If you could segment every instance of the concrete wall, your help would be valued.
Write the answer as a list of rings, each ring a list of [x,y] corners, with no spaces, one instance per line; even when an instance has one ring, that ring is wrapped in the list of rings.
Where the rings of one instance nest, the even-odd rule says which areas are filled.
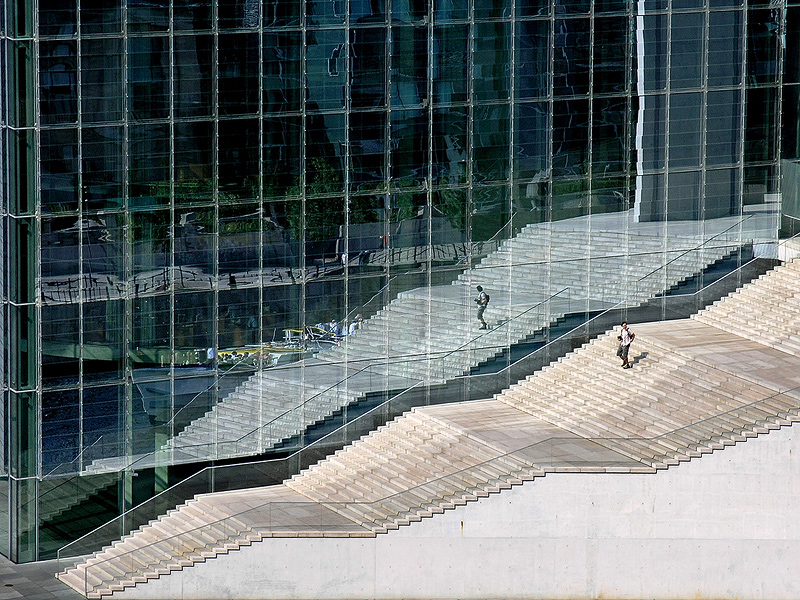
[[[800,598],[800,517],[800,426],[786,428],[653,475],[595,474],[555,474],[373,539],[279,539],[266,541],[113,596],[128,599],[243,599],[478,598],[753,598],[778,600]]]

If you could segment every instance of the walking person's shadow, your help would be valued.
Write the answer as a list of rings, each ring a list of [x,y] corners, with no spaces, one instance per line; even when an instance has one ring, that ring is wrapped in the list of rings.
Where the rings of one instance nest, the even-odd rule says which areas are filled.
[[[649,356],[649,352],[641,352],[641,353],[633,358],[630,362],[631,366],[636,365],[642,360],[645,359]]]

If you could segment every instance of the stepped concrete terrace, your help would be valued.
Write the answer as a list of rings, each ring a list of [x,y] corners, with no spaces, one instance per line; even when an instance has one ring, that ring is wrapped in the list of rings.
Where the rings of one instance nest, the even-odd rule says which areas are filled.
[[[623,371],[614,353],[618,328],[576,350],[490,399],[414,409],[277,486],[200,495],[57,576],[92,599],[116,594],[124,598],[203,598],[213,584],[205,574],[218,571],[214,561],[233,551],[224,568],[233,569],[270,539],[372,538],[397,535],[443,513],[478,503],[504,513],[503,491],[567,474],[652,475],[800,421],[800,357],[755,335],[743,336],[703,321],[715,314],[740,314],[755,322],[772,321],[772,297],[800,297],[800,262],[793,262],[774,270],[691,319],[631,325],[637,335],[631,354],[633,367]],[[800,334],[800,320],[785,325],[786,336]],[[491,592],[477,588],[470,596],[493,597]],[[269,597],[287,597],[280,588]],[[302,580],[302,566],[293,567]]]
[[[572,311],[601,310],[621,303],[634,306],[692,276],[747,241],[768,236],[769,222],[760,216],[745,220],[725,218],[699,223],[635,223],[629,213],[616,213],[527,226],[451,284],[405,291],[364,323],[363,328],[338,346],[292,365],[260,371],[170,439],[159,451],[146,455],[93,460],[85,472],[115,471],[126,467],[145,468],[156,465],[225,459],[259,455],[372,392],[405,390],[421,383],[442,383],[501,353],[508,346],[526,339]],[[487,332],[479,331],[474,303],[475,285],[481,283],[492,298],[485,316],[491,327]]]

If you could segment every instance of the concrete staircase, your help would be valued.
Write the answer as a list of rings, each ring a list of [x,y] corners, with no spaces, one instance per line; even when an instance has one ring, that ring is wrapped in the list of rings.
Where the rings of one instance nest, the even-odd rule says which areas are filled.
[[[800,261],[794,260],[779,268],[769,272],[759,278],[758,285],[748,285],[716,302],[710,307],[692,316],[698,321],[761,343],[794,355],[800,355],[800,335],[798,335],[798,314],[800,310],[800,291],[796,283],[800,277]],[[769,290],[769,294],[762,293],[764,289]]]
[[[565,472],[652,473],[800,421],[800,357],[751,337],[742,337],[696,318],[634,325],[633,369],[622,370],[615,356],[616,330],[580,348],[489,400],[417,408],[277,486],[199,496],[59,575],[62,580],[93,599],[202,562],[267,537],[362,537],[379,535],[547,474]],[[800,265],[792,263],[743,288],[742,292],[702,312],[704,316],[720,314],[735,301],[753,324],[772,320],[772,299],[778,279],[786,297],[800,293],[800,278],[791,278]],[[800,335],[800,323],[786,323],[784,335]]]
[[[365,396],[369,392],[407,389],[418,383],[440,383],[459,376],[573,311],[598,310],[623,302],[633,306],[692,276],[739,246],[720,235],[701,245],[694,236],[661,237],[631,229],[617,231],[560,223],[529,225],[449,285],[413,289],[402,293],[365,323],[362,329],[338,346],[296,364],[259,372],[172,438],[157,453],[132,459],[139,469],[157,464],[226,459],[260,454]],[[492,296],[485,317],[492,327],[486,332],[478,330],[473,299],[477,282]],[[114,470],[127,466],[118,460],[96,460],[86,468],[90,472]]]

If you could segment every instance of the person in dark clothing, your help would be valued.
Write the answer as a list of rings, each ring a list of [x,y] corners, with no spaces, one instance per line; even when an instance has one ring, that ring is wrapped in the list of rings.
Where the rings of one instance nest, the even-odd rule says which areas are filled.
[[[477,317],[481,324],[480,329],[488,329],[487,324],[483,317],[485,310],[488,305],[489,301],[489,295],[483,291],[482,286],[478,285],[476,290],[480,293],[478,295],[474,300],[478,306],[478,310]]]

